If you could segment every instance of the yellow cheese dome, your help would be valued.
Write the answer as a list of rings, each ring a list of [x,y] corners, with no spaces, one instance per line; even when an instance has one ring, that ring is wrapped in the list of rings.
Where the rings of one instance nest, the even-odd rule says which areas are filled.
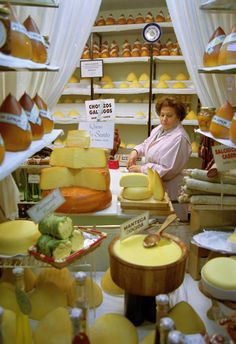
[[[236,271],[236,260],[232,258],[228,257],[218,257],[208,261],[203,267],[201,271],[201,274],[206,281],[215,286],[225,290],[235,290],[235,294],[236,292],[236,273],[232,273]]]
[[[172,87],[172,88],[176,89],[181,88],[186,88],[186,87],[185,83],[184,83],[180,81],[175,83],[174,83]]]
[[[166,81],[171,80],[171,76],[169,74],[165,73],[161,75],[159,79],[161,81]]]
[[[189,78],[186,74],[182,73],[179,73],[176,77],[175,79],[178,81],[188,80]]]
[[[34,244],[35,244],[37,240],[40,235],[40,233],[37,226],[34,222],[25,220],[16,220],[12,221],[8,221],[0,224],[0,254],[4,255],[27,254],[28,252],[28,248]]]

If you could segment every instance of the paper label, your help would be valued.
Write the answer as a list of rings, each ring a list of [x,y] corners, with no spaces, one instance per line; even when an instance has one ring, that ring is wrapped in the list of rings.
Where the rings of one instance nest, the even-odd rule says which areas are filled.
[[[122,240],[134,234],[143,230],[148,227],[149,221],[149,212],[145,212],[140,215],[130,220],[125,222],[126,223],[121,224],[120,229],[121,229],[120,236],[120,240]]]
[[[236,33],[232,33],[228,35],[227,35],[223,43],[223,45],[224,45],[231,42],[236,41]]]
[[[231,169],[235,169],[236,167],[236,149],[231,147],[229,147],[222,145],[218,145],[220,146],[213,146],[212,149],[215,162],[216,166],[218,171],[227,171]]]
[[[50,213],[51,213],[55,210],[61,205],[65,202],[65,200],[61,193],[59,189],[55,189],[55,190],[45,197],[35,205],[29,209],[27,211],[28,214],[35,223],[39,223],[42,219]]]
[[[113,149],[114,141],[114,131],[115,125],[114,121],[105,121],[103,122],[80,122],[79,125],[79,130],[85,130],[89,133],[90,137],[90,147],[95,147],[102,148]]]
[[[34,104],[30,112],[25,110],[25,112],[27,116],[29,121],[34,124],[41,125],[42,121],[39,115],[39,110],[35,104]]]
[[[212,121],[212,122],[220,125],[229,129],[231,124],[231,121],[228,120],[223,118],[216,115],[214,115]]]
[[[28,33],[24,26],[17,22],[12,22],[11,20],[11,29],[12,31],[16,31],[26,35],[27,37],[28,35]]]
[[[5,26],[2,22],[1,20],[0,23],[0,48],[3,47],[6,42],[7,38],[7,31]]]
[[[88,121],[95,121],[114,120],[115,118],[115,103],[114,99],[102,99],[104,100],[99,100],[85,101],[86,112]]]
[[[53,117],[50,111],[41,109],[39,111],[40,116],[41,116],[48,119],[53,120]]]
[[[94,77],[102,77],[103,75],[103,60],[88,60],[82,61],[81,59],[80,64],[80,74],[81,78]]]
[[[30,31],[28,31],[28,34],[29,38],[37,41],[43,44],[44,46],[44,40],[42,36],[38,33]]]
[[[213,53],[214,49],[214,47],[220,44],[222,44],[226,36],[225,35],[221,35],[216,37],[210,42],[209,42],[206,48],[206,53],[210,54]]]
[[[30,129],[30,127],[26,113],[23,110],[22,113],[19,115],[12,114],[6,113],[0,113],[0,122],[15,125],[25,131],[29,131]]]

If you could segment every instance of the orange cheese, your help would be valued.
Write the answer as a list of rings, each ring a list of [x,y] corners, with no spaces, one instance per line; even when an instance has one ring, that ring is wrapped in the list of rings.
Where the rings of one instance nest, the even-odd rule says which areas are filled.
[[[225,103],[225,104],[218,109],[212,119],[209,130],[214,137],[224,139],[229,139],[230,133],[230,127],[234,112],[232,105],[228,102]]]

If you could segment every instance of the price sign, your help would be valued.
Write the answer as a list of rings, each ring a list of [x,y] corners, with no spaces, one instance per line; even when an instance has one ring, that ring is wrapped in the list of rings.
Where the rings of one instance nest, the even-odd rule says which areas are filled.
[[[218,145],[220,146],[213,146],[212,149],[216,166],[219,172],[220,171],[225,171],[236,168],[236,149],[234,148],[222,145]]]
[[[121,230],[120,235],[120,239],[122,240],[138,232],[139,232],[147,227],[149,222],[149,212],[145,212],[140,215],[136,217],[131,219],[132,220],[127,221],[120,226]]]

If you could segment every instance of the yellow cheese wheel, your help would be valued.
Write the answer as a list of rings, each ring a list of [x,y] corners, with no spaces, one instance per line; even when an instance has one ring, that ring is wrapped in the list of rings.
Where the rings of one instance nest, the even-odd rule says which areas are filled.
[[[149,187],[143,187],[139,186],[141,187],[127,187],[123,188],[122,195],[123,198],[130,200],[142,200],[150,198],[152,195],[152,193]]]
[[[102,277],[101,282],[101,286],[103,290],[104,291],[109,294],[114,295],[122,295],[124,294],[124,290],[117,285],[115,283],[112,279],[110,271],[110,267],[104,274]]]
[[[97,318],[89,330],[89,335],[91,344],[103,344],[107,343],[118,344],[138,344],[138,336],[137,331],[134,325],[127,318],[122,315],[113,313],[107,313]]]

